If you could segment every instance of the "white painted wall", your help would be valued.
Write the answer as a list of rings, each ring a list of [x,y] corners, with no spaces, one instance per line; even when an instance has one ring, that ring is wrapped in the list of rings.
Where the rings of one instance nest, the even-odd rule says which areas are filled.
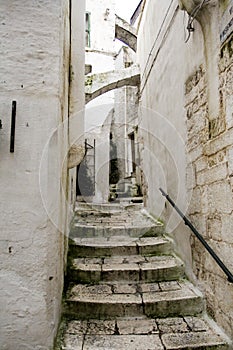
[[[186,154],[185,150],[186,136],[184,101],[184,83],[187,78],[203,60],[203,38],[199,25],[195,23],[196,30],[188,44],[184,44],[184,26],[183,21],[184,13],[177,9],[178,3],[174,1],[166,0],[162,2],[155,0],[147,0],[138,34],[138,61],[141,66],[141,85],[139,134],[143,145],[142,165],[148,187],[148,196],[147,203],[149,211],[155,216],[166,218],[167,224],[167,230],[175,235],[178,250],[183,257],[187,264],[188,273],[192,275],[191,264],[191,255],[189,239],[190,235],[183,225],[175,212],[168,206],[165,211],[164,201],[159,191],[159,187],[164,188],[177,203],[180,208],[186,211],[189,203],[186,190]]]
[[[91,20],[91,49],[99,51],[112,51],[115,34],[115,0],[99,0],[98,2],[93,0],[86,0],[86,11],[90,12]]]
[[[1,270],[0,275],[0,329],[1,349],[48,350],[52,345],[59,321],[63,281],[65,235],[67,231],[67,204],[65,200],[68,196],[66,162],[63,163],[68,143],[68,129],[67,124],[51,137],[54,131],[68,116],[69,29],[69,1],[60,0],[33,2],[26,0],[12,0],[8,1],[0,1],[1,37],[0,92],[0,112],[3,128],[0,132],[0,261]],[[15,141],[15,152],[10,154],[11,100],[17,100],[17,107]],[[79,19],[83,16],[83,1],[80,2]],[[43,155],[43,151],[49,140],[49,151]],[[41,194],[45,194],[46,208],[42,200]],[[79,30],[83,31],[83,23],[80,22]],[[80,66],[80,78],[83,71]],[[64,168],[62,173],[62,163]]]

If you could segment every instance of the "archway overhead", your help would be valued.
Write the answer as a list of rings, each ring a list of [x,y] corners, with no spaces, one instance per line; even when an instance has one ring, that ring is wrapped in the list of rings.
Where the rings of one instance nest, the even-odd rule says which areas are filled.
[[[129,23],[118,16],[116,14],[115,29],[115,38],[121,41],[128,46],[134,51],[136,52],[137,48],[137,40],[136,29],[132,26]]]
[[[138,65],[134,65],[130,67],[120,70],[116,70],[103,73],[88,75],[86,77],[85,85],[85,89],[86,103],[87,103],[101,95],[109,91],[126,86],[139,86],[140,82],[140,70]]]

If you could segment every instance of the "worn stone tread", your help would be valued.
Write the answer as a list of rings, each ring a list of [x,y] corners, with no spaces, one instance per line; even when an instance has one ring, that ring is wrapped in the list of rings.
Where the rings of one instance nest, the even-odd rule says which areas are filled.
[[[142,281],[153,282],[165,280],[174,280],[183,277],[184,273],[184,264],[180,259],[174,256],[163,256],[149,257],[138,255],[133,255],[129,256],[116,256],[108,258],[82,258],[74,259],[70,272],[70,280],[82,283],[90,283],[102,281]]]
[[[70,233],[70,238],[99,237],[123,236],[134,237],[141,237],[148,234],[155,236],[164,233],[164,227],[163,223],[149,216],[141,207],[140,209],[128,210],[123,210],[119,212],[112,212],[111,210],[103,212],[87,211],[77,211],[73,221],[73,224]]]
[[[167,350],[190,349],[216,349],[227,350],[229,346],[228,340],[218,330],[213,328],[213,323],[210,324],[207,319],[200,317],[176,318],[178,317],[163,319],[152,319],[143,317],[139,318],[131,317],[133,318],[118,318],[111,320],[95,320],[91,319],[86,321],[72,321],[68,323],[63,339],[62,350],[92,349],[99,350],[108,350],[113,349],[120,350],[124,349],[141,350],[153,350],[160,349]]]
[[[169,283],[167,282],[166,288],[162,290],[163,283],[150,283],[152,284],[142,283],[129,284],[123,283],[102,283],[94,285],[76,285],[72,288],[66,301],[69,312],[76,315],[77,318],[88,318],[92,316],[98,318],[133,316],[137,316],[145,314],[148,316],[152,316],[156,315],[162,317],[181,315],[193,315],[202,312],[203,308],[203,299],[201,293],[196,289],[187,280],[180,283],[171,283],[168,289]]]
[[[151,237],[136,239],[131,237],[125,236],[120,237],[118,236],[114,236],[109,238],[104,237],[92,238],[77,238],[70,239],[70,255],[74,257],[101,257],[118,256],[139,255],[166,254],[170,254],[172,250],[172,241],[168,238],[164,236],[155,237]]]

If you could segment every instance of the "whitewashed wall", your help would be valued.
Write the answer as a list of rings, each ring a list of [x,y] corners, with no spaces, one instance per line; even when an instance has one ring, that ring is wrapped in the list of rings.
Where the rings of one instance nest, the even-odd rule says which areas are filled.
[[[154,216],[164,216],[164,201],[159,191],[159,187],[163,187],[182,209],[187,209],[186,187],[185,183],[186,175],[186,160],[185,147],[186,137],[184,103],[184,82],[189,70],[198,65],[203,57],[202,37],[201,33],[194,39],[198,44],[199,49],[195,55],[189,54],[188,46],[184,42],[183,13],[177,9],[178,3],[166,0],[162,2],[149,0],[146,4],[138,36],[138,60],[141,66],[141,95],[139,132],[141,136],[144,149],[142,158],[145,181],[148,187],[147,200],[148,208]],[[188,232],[180,225],[175,232],[179,250],[185,259],[191,272],[191,255]],[[168,221],[167,231],[173,231],[179,224],[179,219],[175,213],[171,215],[171,210],[168,206],[165,217]]]
[[[15,0],[6,1],[0,0],[1,41],[0,86],[0,111],[3,127],[0,131],[0,191],[1,195],[0,206],[0,310],[0,335],[1,349],[51,349],[59,320],[63,281],[65,233],[67,235],[67,206],[66,199],[69,195],[67,185],[67,172],[66,163],[63,163],[68,143],[68,131],[67,124],[51,137],[54,131],[68,116],[69,31],[69,1],[59,0],[34,2],[26,0],[19,1]],[[10,154],[11,104],[13,100],[17,101],[15,140],[15,152]],[[78,18],[80,24],[79,29],[83,33],[84,4],[82,0],[80,7]],[[48,141],[50,151],[42,155]],[[83,71],[80,66],[80,78]],[[62,173],[62,163],[64,168]]]

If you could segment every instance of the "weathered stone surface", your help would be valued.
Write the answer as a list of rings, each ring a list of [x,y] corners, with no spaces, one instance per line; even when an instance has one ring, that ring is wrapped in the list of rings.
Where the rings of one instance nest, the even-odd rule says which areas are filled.
[[[219,344],[221,346],[226,345],[227,341],[216,333],[206,320],[196,316],[204,310],[203,296],[191,283],[180,279],[184,271],[183,262],[173,254],[167,255],[171,251],[172,243],[170,239],[162,236],[134,239],[128,236],[77,238],[70,242],[78,249],[73,251],[70,257],[81,254],[80,258],[73,259],[73,265],[70,269],[70,276],[78,272],[76,283],[88,280],[90,284],[79,284],[72,287],[67,293],[67,298],[65,308],[65,315],[82,320],[69,322],[64,334],[62,350],[90,349],[117,350],[121,348],[134,350],[149,349],[161,349],[214,348]],[[110,224],[108,215],[103,217],[96,215],[98,225],[101,221]],[[112,225],[116,224],[116,220],[112,220]],[[152,279],[158,281],[150,283]],[[209,338],[211,333],[214,339]],[[165,255],[161,255],[164,251]]]
[[[162,336],[162,340],[164,345],[167,350],[186,349],[192,348],[199,349],[205,349],[208,347],[211,349],[227,349],[228,347],[225,342],[221,339],[221,337],[211,332],[206,333],[200,332],[194,332],[196,333],[188,332],[190,333],[176,334],[166,334]]]
[[[88,320],[87,325],[87,329],[86,334],[89,335],[111,335],[115,334],[116,330],[116,323],[114,320],[108,321],[110,320],[103,320],[105,321],[99,320]]]
[[[80,263],[75,260],[74,260],[72,268],[70,270],[69,275],[69,279],[73,281],[78,281],[81,283],[88,283],[99,282],[101,279],[101,264],[88,263],[86,264]]]
[[[112,256],[116,255],[118,256],[137,255],[138,253],[142,255],[147,255],[160,253],[164,253],[168,254],[171,250],[171,242],[168,238],[164,237],[149,237],[145,238],[137,239],[130,237],[121,237],[117,236],[117,237],[104,238],[100,237],[93,238],[72,238],[70,245],[70,251],[73,256],[80,257],[97,257]]]
[[[226,214],[230,214],[232,211],[233,205],[233,201],[231,189],[231,188],[228,182],[222,181],[223,182],[214,183],[209,185],[208,188],[208,194],[209,212],[212,213],[216,211]]]
[[[158,335],[125,335],[123,336],[113,336],[105,337],[101,336],[91,337],[87,336],[85,340],[83,350],[94,350],[98,349],[107,350],[117,350],[121,349],[134,350],[164,350],[160,339]]]
[[[118,70],[86,76],[85,86],[86,102],[87,103],[99,96],[105,93],[114,89],[123,87],[124,86],[138,86],[140,83],[140,73],[139,66],[135,65],[128,68],[122,70]]]
[[[130,264],[126,263],[128,264],[106,264],[102,265],[102,277],[104,281],[121,281],[119,280],[128,281],[126,280],[133,281],[139,281],[140,277],[140,269],[138,264]]]
[[[208,157],[203,156],[202,157],[197,160],[196,160],[195,164],[196,172],[198,172],[206,169],[208,165],[207,158]]]
[[[205,331],[209,330],[209,325],[208,327],[207,322],[202,319],[197,317],[187,316],[188,317],[184,317],[184,319],[187,324],[189,328],[192,332]]]
[[[123,255],[123,256],[128,255],[137,255],[137,247],[135,239],[129,238],[128,237],[120,239],[119,238],[116,240],[112,238],[110,239],[98,237],[99,238],[81,239],[73,239],[72,244],[70,246],[70,250],[71,254],[75,256],[86,257],[100,257],[118,255],[118,256]]]
[[[183,318],[179,317],[160,319],[150,319],[142,317],[136,318],[121,318],[113,320],[101,320],[73,321],[69,322],[64,337],[62,348],[64,350],[73,350],[86,348],[87,349],[117,349],[121,348],[124,349],[129,346],[133,346],[132,350],[139,349],[155,349],[160,348],[159,334],[165,349],[185,349],[189,348],[202,349],[228,349],[228,339],[218,332],[214,330],[207,320],[200,318],[191,316]],[[146,343],[148,338],[151,343]],[[86,334],[85,339],[82,335]],[[137,341],[135,344],[135,338]]]
[[[68,168],[70,169],[76,167],[80,164],[83,159],[85,155],[85,149],[84,145],[79,145],[73,144],[75,145],[72,145],[69,151],[68,158]]]
[[[233,147],[230,147],[228,150],[228,165],[229,175],[233,175]]]
[[[136,242],[139,249],[139,253],[142,255],[158,254],[163,253],[169,253],[171,250],[171,244],[172,242],[166,238],[160,237],[155,237],[151,238],[147,237],[149,238],[142,238]]]
[[[117,323],[118,329],[120,334],[122,335],[126,335],[133,334],[131,335],[142,334],[140,335],[147,334],[157,334],[159,333],[157,325],[154,319],[142,319],[138,318],[140,319],[128,319],[118,320]]]
[[[136,29],[127,22],[118,16],[116,14],[115,29],[115,37],[127,45],[135,51],[136,51],[137,47],[137,40]]]
[[[75,313],[77,317],[86,318],[95,318],[114,317],[125,316],[142,315],[143,311],[142,302],[141,296],[137,294],[113,294],[112,287],[111,285],[107,285],[99,284],[100,285],[93,286],[79,285],[74,287],[71,291],[71,297],[67,301],[69,308],[70,312]]]
[[[156,259],[154,258],[147,258],[148,262],[140,264],[141,276],[141,280],[144,281],[151,282],[167,280],[174,280],[183,277],[184,273],[184,268],[183,263],[179,260],[169,256],[167,257],[160,257]]]
[[[194,315],[202,312],[203,308],[203,302],[201,293],[195,289],[187,283],[183,284],[181,290],[162,292],[149,292],[142,295],[146,315],[151,317],[152,316],[163,317],[185,315]]]
[[[182,286],[181,285],[178,281],[172,281],[170,282],[160,282],[159,285],[161,291],[170,291],[181,290]]]
[[[109,258],[105,258],[104,260],[104,264],[108,265],[123,264],[137,264],[146,262],[146,258],[144,256],[138,255],[133,255],[131,256],[114,256]]]
[[[129,284],[115,283],[111,285],[113,286],[112,289],[114,294],[136,294],[138,292],[138,288],[137,284]]]
[[[138,286],[138,291],[141,293],[153,292],[157,292],[161,291],[159,283],[140,283]]]
[[[66,334],[63,341],[63,346],[62,344],[61,350],[82,350],[83,348],[83,346],[84,336],[79,335],[75,334]]]
[[[204,185],[216,182],[216,181],[220,181],[227,178],[228,173],[227,164],[225,163],[218,165],[208,169],[202,171],[197,174],[197,185]]]
[[[161,333],[184,333],[189,331],[188,325],[187,324],[184,319],[185,318],[180,318],[172,317],[174,318],[157,319],[156,322],[158,324],[158,328]]]
[[[204,148],[204,152],[206,155],[210,155],[214,154],[219,151],[223,149],[232,145],[233,133],[233,128],[230,129],[222,134],[217,138],[208,142],[205,146]]]
[[[174,280],[183,277],[184,273],[184,266],[181,260],[172,256],[146,257],[139,255],[133,256],[115,256],[110,258],[74,259],[72,268],[69,274],[70,280],[85,283],[90,283],[102,281],[135,281],[143,281],[152,282],[166,280]]]

